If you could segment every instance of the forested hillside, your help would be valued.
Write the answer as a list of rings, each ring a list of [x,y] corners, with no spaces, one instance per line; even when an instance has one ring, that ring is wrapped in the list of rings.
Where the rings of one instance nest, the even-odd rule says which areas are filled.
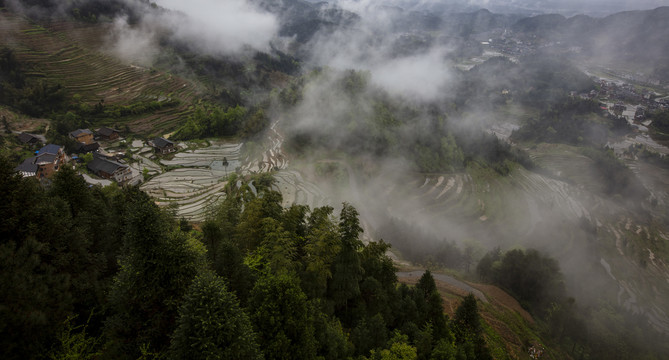
[[[596,57],[598,36],[617,35],[601,45],[622,53],[620,63],[631,62],[651,40],[659,43],[638,66],[660,74],[664,31],[649,34],[645,21],[661,29],[666,8],[614,15],[604,18],[494,14],[486,10],[463,13],[431,13],[378,4],[327,3],[299,0],[239,0],[184,3],[137,0],[0,0],[0,331],[3,354],[8,359],[411,359],[660,359],[669,355],[669,286],[669,182],[669,100],[660,80],[606,68]]]
[[[296,205],[286,209],[280,208],[281,195],[263,185],[257,198],[246,187],[228,190],[230,195],[212,218],[196,230],[155,206],[148,196],[134,188],[90,188],[71,170],[59,171],[47,190],[34,181],[15,175],[6,160],[1,159],[0,184],[2,191],[2,309],[2,346],[8,359],[42,358],[227,358],[263,358],[336,359],[355,357],[374,359],[453,358],[491,359],[485,345],[475,298],[467,297],[452,320],[443,314],[441,298],[429,271],[411,288],[397,282],[395,266],[386,255],[388,245],[381,241],[362,245],[357,211],[346,203],[337,217],[330,206],[313,209]]]

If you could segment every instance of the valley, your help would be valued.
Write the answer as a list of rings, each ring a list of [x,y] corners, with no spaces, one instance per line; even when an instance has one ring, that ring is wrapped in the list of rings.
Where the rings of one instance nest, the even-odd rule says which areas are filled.
[[[661,340],[669,336],[669,162],[667,82],[661,66],[645,61],[634,64],[633,42],[660,38],[630,32],[643,26],[635,22],[621,26],[620,62],[604,62],[593,41],[574,36],[587,23],[590,34],[606,34],[616,16],[657,20],[667,8],[600,18],[472,12],[431,14],[390,7],[377,8],[296,1],[242,1],[240,18],[257,15],[274,34],[267,47],[247,44],[234,49],[211,40],[222,28],[191,28],[194,8],[175,15],[164,4],[114,0],[116,10],[97,3],[61,14],[21,12],[1,1],[0,160],[10,174],[2,185],[12,205],[23,201],[22,193],[41,207],[4,207],[7,222],[3,222],[14,242],[0,243],[7,264],[25,277],[64,275],[41,289],[62,290],[64,306],[42,331],[41,351],[65,351],[55,331],[86,329],[85,315],[93,319],[91,337],[108,340],[90,346],[108,354],[174,354],[177,319],[185,319],[186,303],[199,301],[194,292],[199,281],[219,290],[207,303],[227,298],[259,335],[270,310],[261,307],[282,289],[292,289],[297,306],[306,345],[294,339],[282,348],[269,335],[256,340],[277,347],[264,353],[267,358],[296,349],[325,358],[381,359],[381,353],[405,345],[422,359],[441,350],[473,359],[474,348],[491,352],[475,358],[512,359],[540,355],[550,359],[608,358],[620,343],[619,359],[632,358],[634,352],[652,357],[669,351]],[[478,306],[476,334],[462,334],[462,310],[469,300]],[[132,296],[154,285],[146,272],[162,281],[146,308]],[[84,311],[109,304],[109,314]],[[122,52],[128,38],[141,46]],[[103,161],[113,174],[89,165]],[[26,255],[26,266],[6,260]],[[91,142],[78,142],[78,133],[90,134]],[[51,268],[40,269],[40,261],[55,261]],[[41,231],[39,220],[56,230]],[[59,154],[44,153],[54,143]]]

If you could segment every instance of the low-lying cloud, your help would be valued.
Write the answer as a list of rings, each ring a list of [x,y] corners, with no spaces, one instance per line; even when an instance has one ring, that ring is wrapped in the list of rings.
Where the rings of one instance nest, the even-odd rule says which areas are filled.
[[[211,0],[194,0],[185,2],[177,0],[158,0],[157,4],[168,9],[175,10],[182,14],[169,13],[162,16],[161,21],[166,21],[174,30],[174,36],[178,39],[194,45],[204,51],[211,53],[237,53],[249,47],[256,50],[265,51],[270,48],[270,42],[276,35],[278,31],[278,22],[274,15],[259,10],[244,0],[227,0],[223,1]]]
[[[387,90],[391,95],[408,97],[412,99],[417,99],[427,101],[433,101],[439,99],[447,89],[452,78],[451,71],[444,58],[445,50],[437,48],[423,54],[394,59],[379,64],[371,70],[372,78],[372,82]]]
[[[108,50],[124,61],[149,66],[159,52],[157,44],[162,37],[185,44],[199,52],[212,55],[239,55],[251,51],[269,51],[271,41],[277,37],[279,25],[275,16],[257,9],[244,0],[228,0],[224,1],[208,0],[196,0],[185,2],[173,0],[158,0],[157,4],[165,9],[138,9],[142,16],[138,23],[130,25],[127,17],[120,17],[115,19],[108,41]]]

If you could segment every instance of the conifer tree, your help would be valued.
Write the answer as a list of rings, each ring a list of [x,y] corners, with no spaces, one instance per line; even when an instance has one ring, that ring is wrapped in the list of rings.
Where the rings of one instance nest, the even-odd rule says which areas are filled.
[[[191,360],[204,359],[258,359],[262,358],[250,320],[244,311],[240,307],[236,296],[228,290],[223,279],[210,272],[206,272],[196,277],[185,296],[179,311],[177,326],[170,345],[169,358],[174,359],[187,359]]]

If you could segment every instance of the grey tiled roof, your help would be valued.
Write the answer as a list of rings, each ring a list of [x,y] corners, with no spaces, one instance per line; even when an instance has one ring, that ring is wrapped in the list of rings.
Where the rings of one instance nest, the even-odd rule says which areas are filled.
[[[173,142],[168,140],[161,137],[158,137],[153,140],[154,147],[155,146],[161,148],[163,148],[169,145],[170,146],[174,146],[174,144]]]
[[[48,144],[40,149],[38,152],[39,154],[43,154],[47,153],[52,154],[58,154],[59,150],[63,148],[59,145],[52,144]]]
[[[23,172],[34,173],[37,171],[38,167],[39,166],[35,164],[35,161],[36,157],[31,157],[26,159],[14,169],[18,172]]]
[[[120,168],[126,168],[129,166],[118,163],[118,162],[107,160],[102,158],[96,157],[87,165],[88,169],[97,174],[98,174],[102,171],[108,174],[112,174]]]

